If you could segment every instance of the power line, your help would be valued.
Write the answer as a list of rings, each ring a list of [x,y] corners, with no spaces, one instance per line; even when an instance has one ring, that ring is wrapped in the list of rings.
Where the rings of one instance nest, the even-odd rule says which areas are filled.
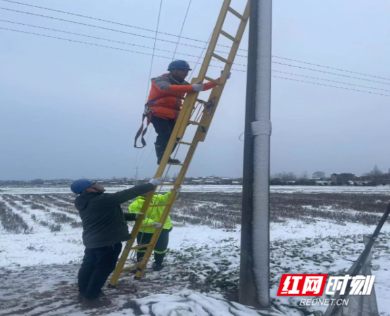
[[[63,38],[52,36],[41,34],[12,29],[0,27],[0,29],[6,30],[9,31],[21,33],[38,36],[55,39],[60,40],[77,43],[94,46],[111,49],[129,52],[139,54],[150,56],[152,56],[152,54],[148,53],[140,52],[126,49],[109,46],[92,43]],[[168,57],[154,54],[156,55],[153,56],[172,60],[171,59],[171,57]],[[232,69],[234,71],[241,72],[245,72],[247,71],[236,69]],[[224,68],[221,66],[213,65],[209,65],[212,67],[220,68]],[[190,62],[194,62],[196,61],[188,60]],[[193,56],[196,57],[198,56]]]
[[[1,20],[0,18],[0,22],[11,23],[13,24],[36,28],[53,31],[58,32],[85,37],[90,38],[107,41],[122,44],[133,46],[150,49],[153,49],[153,47],[139,45],[127,42],[113,40],[105,38],[97,37],[78,33],[61,30],[50,28],[44,27],[28,24],[17,22],[6,20]],[[198,58],[198,56],[179,52],[176,53],[179,54],[186,56]],[[175,52],[169,50],[159,49],[154,47],[155,49],[156,50],[164,52],[173,53]],[[247,65],[234,63],[235,65],[240,66],[247,67],[245,66]],[[219,62],[218,60],[215,61]]]
[[[145,55],[152,56],[152,54],[125,49],[109,46],[92,43],[91,43],[80,41],[69,39],[62,38],[58,37],[35,33],[12,29],[0,27],[0,29],[27,34],[32,35],[40,36],[49,38],[67,41],[71,42],[84,44],[94,46],[112,49],[123,51],[131,52],[133,53]],[[167,59],[170,59],[170,57],[156,55],[154,56],[163,58]]]
[[[188,5],[186,13],[184,19],[180,32],[177,42],[174,53],[172,58],[172,62],[174,60],[175,56],[179,43],[182,33],[186,20],[190,7],[192,0],[190,0]]]
[[[383,89],[372,87],[360,85],[344,82],[337,81],[331,80],[315,77],[308,76],[292,73],[280,71],[274,70],[271,71],[274,72],[286,74],[303,77],[313,79],[321,80],[331,82],[338,83],[355,86],[371,89],[390,92],[390,90]]]
[[[323,84],[319,83],[315,83],[313,82],[300,80],[288,78],[276,76],[272,76],[272,77],[282,79],[294,81],[300,82],[309,83],[317,85],[325,86],[335,88],[348,90],[361,92],[366,93],[379,95],[386,96],[390,97],[390,95],[377,93],[366,91],[354,89],[351,89],[343,87],[336,86]]]
[[[101,40],[108,41],[116,43],[124,44],[134,46],[140,47],[142,48],[153,49],[153,47],[146,46],[125,42],[108,39],[104,38],[87,35],[82,34],[78,33],[70,32],[56,29],[44,27],[28,24],[17,22],[6,20],[0,20],[0,22],[4,22],[9,23],[26,26],[31,27],[48,30],[58,32],[74,35],[86,37]],[[165,50],[159,49],[159,50],[167,52],[173,52],[171,51]]]
[[[68,39],[51,36],[40,34],[11,29],[5,28],[0,27],[0,29],[21,33],[32,35],[40,36],[48,38],[56,39],[71,42],[100,47],[106,48],[123,51],[135,53],[145,55],[152,56],[152,54],[144,53],[125,49],[108,46],[97,44],[79,41]],[[354,89],[351,89],[343,87],[328,85],[306,81],[298,80],[289,78],[274,76],[272,77],[283,79],[299,82],[303,82],[308,83],[325,86],[342,89],[367,93],[385,96],[390,96],[390,95],[376,93]],[[172,59],[169,57],[155,55],[153,56],[168,59]],[[242,72],[247,72],[245,71],[234,69],[231,70]],[[215,67],[222,68],[224,67],[209,65]]]
[[[146,104],[148,94],[149,86],[150,83],[152,70],[154,57],[156,45],[158,33],[160,19],[161,13],[162,4],[162,0],[160,0],[160,4],[158,16],[157,23],[157,25],[155,33],[155,39],[153,48],[153,52],[152,55],[150,68],[148,81],[146,93],[145,102]]]
[[[212,36],[213,32],[212,32],[209,37],[209,38],[204,47],[200,55],[199,56],[195,65],[191,72],[190,77],[190,81],[191,79],[193,74],[199,62],[202,57],[204,51],[208,45],[208,43],[210,40]]]
[[[308,70],[313,71],[330,74],[339,76],[351,78],[361,80],[378,83],[383,84],[390,85],[390,83],[386,83],[372,80],[355,77],[351,76],[334,73],[325,71],[318,70],[310,68],[293,65],[283,63],[275,62],[273,61],[272,63],[286,66],[298,68]]]
[[[9,0],[1,0],[1,1],[27,6],[60,13],[71,15],[94,20],[128,27],[150,32],[156,32],[153,30],[149,29],[135,26],[103,19],[93,17],[74,13],[70,12],[43,7]],[[342,72],[346,72],[361,75],[390,81],[390,79],[388,78],[358,72],[337,68],[304,61],[277,56],[273,55],[272,57],[296,62],[315,66],[325,68],[337,70]],[[186,37],[180,37],[185,39],[203,43],[208,43],[204,41],[197,39]],[[169,33],[159,32],[157,33],[175,37],[179,37],[181,36]],[[180,45],[183,45],[195,48],[202,49],[202,47],[195,46],[181,43]],[[232,48],[227,45],[222,45],[218,44],[217,46]],[[238,57],[248,58],[244,55],[237,54]],[[29,14],[27,12],[12,10],[17,12]],[[175,42],[165,40],[166,42],[175,43]],[[137,36],[143,36],[136,34],[131,34]],[[217,52],[224,53],[228,52],[219,51]],[[243,49],[239,49],[242,51],[248,51]],[[62,20],[68,22],[73,22],[66,20]],[[41,17],[46,17],[45,15]],[[165,41],[160,39],[158,40]]]
[[[149,29],[126,24],[112,21],[93,17],[74,13],[69,12],[65,11],[48,8],[19,2],[15,1],[7,0],[1,0],[1,1],[22,5],[37,8],[50,11],[71,15],[80,17],[99,21],[128,27],[142,30],[155,33],[154,32],[156,31]],[[187,37],[181,37],[184,39],[190,40],[198,42],[205,43],[205,41]],[[162,32],[157,32],[160,34],[166,35],[174,37],[178,37],[180,36],[174,34]],[[230,46],[226,45],[222,45],[218,44],[218,46],[230,48]],[[239,49],[243,51],[248,51],[244,49],[243,49]]]
[[[157,39],[159,26],[161,13],[162,5],[163,1],[161,0],[160,1],[159,11],[158,13],[157,24],[155,34],[155,39],[153,48],[153,52],[151,60],[150,69],[148,79],[146,92],[145,99],[145,103],[147,102],[149,89],[151,78],[152,71],[153,67],[154,56]],[[145,150],[142,150],[141,156],[140,159],[142,162],[143,153],[144,155]],[[149,130],[149,133],[147,141],[149,140],[150,132]],[[138,167],[137,163],[136,161],[136,164]]]
[[[340,71],[345,72],[371,77],[386,80],[390,80],[390,79],[378,76],[351,71],[333,67],[317,64],[303,61],[287,58],[273,55],[272,57],[296,62],[306,64],[324,68],[326,68]]]
[[[155,37],[152,37],[128,32],[109,28],[78,22],[49,16],[28,12],[1,7],[0,8],[1,9],[13,12],[25,14],[30,15],[37,16],[50,19],[57,20],[70,23],[86,26],[105,30],[121,33],[150,39],[155,39]],[[202,47],[181,43],[178,44],[180,45],[200,49],[202,49]],[[162,39],[158,39],[156,40],[170,43],[177,44],[177,42]],[[216,50],[215,51],[217,52],[226,54],[227,52]],[[237,56],[244,57],[246,58],[247,56],[237,54]],[[1,0],[4,1],[6,0]]]

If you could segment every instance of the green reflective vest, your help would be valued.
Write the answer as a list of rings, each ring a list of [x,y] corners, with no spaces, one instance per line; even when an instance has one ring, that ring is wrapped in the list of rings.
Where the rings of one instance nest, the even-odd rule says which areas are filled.
[[[147,226],[154,222],[158,223],[159,222],[165,207],[161,206],[159,207],[150,207],[143,221],[142,225]],[[140,213],[145,200],[145,196],[138,196],[134,202],[129,205],[129,213]],[[166,204],[171,193],[170,191],[163,195],[154,195],[150,205],[157,204]],[[168,229],[172,228],[171,220],[169,216],[168,216],[164,225],[162,229]],[[141,232],[150,233],[154,233],[155,229],[153,228],[144,228],[139,230]]]

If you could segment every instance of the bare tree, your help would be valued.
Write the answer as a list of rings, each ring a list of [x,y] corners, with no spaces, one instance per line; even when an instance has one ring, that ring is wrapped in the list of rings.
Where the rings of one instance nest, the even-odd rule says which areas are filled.
[[[373,176],[378,176],[383,174],[383,173],[377,166],[376,164],[373,169],[369,174]]]
[[[373,169],[368,173],[364,175],[368,176],[371,177],[371,178],[375,185],[379,184],[380,182],[380,178],[383,173],[377,166],[376,164]]]
[[[271,178],[275,179],[277,178],[283,181],[293,181],[297,180],[297,176],[292,172],[283,172],[281,173],[277,173],[271,176]]]

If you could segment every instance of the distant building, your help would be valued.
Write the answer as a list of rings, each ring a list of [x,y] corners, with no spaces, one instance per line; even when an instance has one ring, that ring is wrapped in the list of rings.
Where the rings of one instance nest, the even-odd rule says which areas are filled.
[[[214,185],[219,184],[217,181],[213,180],[208,180],[204,181],[204,184],[209,185]]]
[[[198,185],[202,184],[205,182],[203,180],[199,179],[193,179],[191,182],[191,184]]]
[[[320,180],[312,179],[315,180],[316,184],[319,185],[323,185],[327,186],[325,185],[330,185],[330,181],[322,180]]]
[[[231,185],[233,181],[233,179],[229,178],[221,178],[220,181],[221,184],[224,185]]]
[[[335,185],[348,185],[349,183],[349,181],[353,181],[355,179],[355,175],[351,173],[347,173],[335,174],[335,173],[331,175],[331,183]]]

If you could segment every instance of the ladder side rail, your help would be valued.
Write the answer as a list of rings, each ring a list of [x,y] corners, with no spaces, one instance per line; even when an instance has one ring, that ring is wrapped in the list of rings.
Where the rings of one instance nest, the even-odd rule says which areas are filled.
[[[131,232],[132,238],[127,242],[125,247],[119,260],[110,282],[113,287],[117,284],[120,274],[123,270],[127,259],[138,234],[144,218],[146,217],[150,204],[155,193],[156,189],[151,192],[147,194],[145,201],[140,212],[145,215],[137,220]],[[164,171],[166,167],[170,154],[176,141],[176,136],[179,125],[175,123],[175,127],[173,131],[162,159],[156,174],[155,178],[163,176]],[[180,113],[178,119],[181,122],[187,111],[191,114],[192,108],[187,106]],[[198,93],[194,93],[197,98]],[[164,212],[166,208],[165,206]]]
[[[184,179],[193,156],[196,150],[197,146],[199,142],[196,138],[200,137],[196,134],[194,137],[193,146],[191,146],[186,156],[185,160],[178,176],[174,184],[174,188],[178,188],[180,187]],[[148,247],[144,255],[143,259],[139,265],[139,270],[136,274],[135,278],[141,278],[152,253],[160,235],[163,227],[156,229],[150,242],[150,245],[154,245]],[[177,195],[176,190],[174,189],[175,192],[170,197],[167,203],[168,204],[164,209],[160,222],[163,226],[164,225],[172,207]]]
[[[198,140],[199,136],[197,131],[195,135],[194,134],[193,143],[194,145],[190,147],[188,151],[184,162],[184,166],[181,169],[177,177],[176,181],[181,185],[184,180],[185,176],[187,172],[193,157],[196,150],[199,142]],[[199,129],[200,128],[196,129],[199,130]]]
[[[181,110],[169,140],[163,156],[161,160],[160,164],[155,175],[155,178],[162,177],[170,156],[175,143],[178,136],[178,132],[183,121],[187,116],[191,114],[192,109],[195,104],[198,93],[191,93],[185,98],[184,105]]]
[[[183,137],[189,121],[191,117],[192,111],[194,107],[199,94],[199,92],[193,92],[195,93],[188,94],[185,99],[181,110],[180,113],[185,109],[185,115],[183,115],[183,119],[179,121],[178,119],[175,125],[176,128],[177,125],[178,129],[175,135],[175,128],[171,136],[171,138],[174,137],[174,141],[176,142],[176,137],[182,139]],[[194,79],[191,82],[191,84],[195,83],[198,80]]]
[[[199,81],[203,81],[206,74],[212,58],[212,54],[214,53],[224,22],[230,6],[231,0],[224,0],[220,13],[218,18],[211,38],[207,49],[205,58],[204,59],[200,70],[197,78]]]
[[[202,83],[209,67],[212,58],[212,54],[214,53],[224,22],[230,6],[231,0],[224,0],[220,13],[207,49],[205,57],[203,60],[202,65],[199,72],[198,77],[192,79],[191,84],[200,81]],[[188,122],[190,118],[190,115],[186,115],[184,122],[180,122],[180,128],[177,137],[182,138],[185,132]],[[187,101],[195,104],[197,98],[194,100],[191,98]],[[183,106],[187,106],[186,101],[185,99]],[[189,97],[187,95],[186,99]],[[198,93],[195,94],[198,96]]]
[[[236,35],[237,42],[234,42],[230,51],[229,55],[227,59],[231,63],[225,65],[221,79],[221,83],[226,83],[226,79],[224,75],[231,71],[232,66],[237,53],[249,18],[250,8],[250,1],[248,1],[243,15],[245,19],[241,21],[237,30]],[[210,125],[218,104],[225,85],[224,85],[213,88],[210,96],[210,99],[215,96],[217,96],[213,110],[209,115],[202,115],[202,119],[200,121],[201,125],[209,126]],[[208,129],[206,129],[206,132],[201,134],[200,141],[204,141],[208,132]]]

